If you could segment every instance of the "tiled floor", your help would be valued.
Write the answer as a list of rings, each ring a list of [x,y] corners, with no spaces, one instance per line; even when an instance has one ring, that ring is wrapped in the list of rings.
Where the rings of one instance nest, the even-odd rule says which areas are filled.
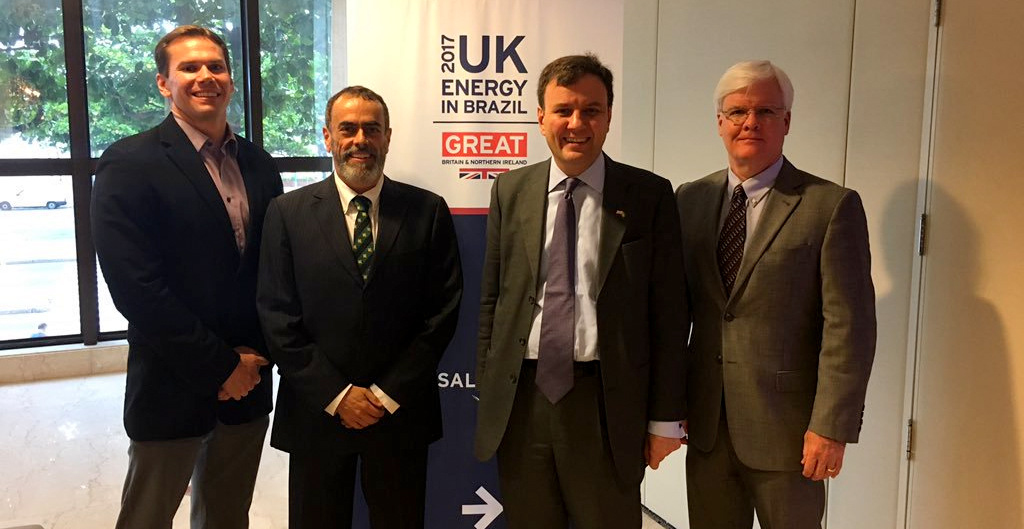
[[[124,373],[18,384],[0,385],[0,528],[36,524],[48,529],[111,529],[116,518],[122,482],[127,465],[127,441],[121,422],[124,382]],[[286,455],[266,446],[263,457],[251,512],[251,528],[256,529],[284,529],[287,525],[287,464]],[[174,529],[188,528],[188,501],[186,497],[175,519]],[[644,529],[661,527],[645,517]]]

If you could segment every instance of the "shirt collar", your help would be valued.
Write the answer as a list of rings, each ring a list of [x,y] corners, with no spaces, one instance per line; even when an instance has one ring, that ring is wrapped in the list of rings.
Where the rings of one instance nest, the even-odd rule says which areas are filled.
[[[577,177],[581,182],[594,189],[599,193],[603,193],[603,187],[605,180],[605,157],[602,152],[602,155],[596,158],[594,162]],[[556,164],[553,159],[550,164],[548,189],[548,193],[552,191],[564,180],[569,177]]]
[[[211,140],[202,132],[187,122],[174,115],[175,120],[186,135],[197,152],[201,151],[204,146],[208,143],[212,144]],[[232,155],[236,154],[237,148],[237,144],[234,133],[231,131],[230,127],[226,127],[226,131],[223,143],[219,147]]]
[[[348,212],[350,203],[355,197],[360,195],[368,198],[371,202],[371,210],[378,206],[378,202],[382,187],[383,182],[385,178],[383,175],[379,178],[376,184],[370,189],[362,193],[357,193],[348,186],[335,171],[333,175],[335,184],[338,190],[343,208],[343,211]]]
[[[771,188],[774,184],[778,176],[782,166],[784,158],[781,155],[778,160],[759,173],[742,182],[735,174],[730,167],[728,171],[728,187],[729,193],[738,185],[742,185],[748,199],[754,203],[758,203]]]

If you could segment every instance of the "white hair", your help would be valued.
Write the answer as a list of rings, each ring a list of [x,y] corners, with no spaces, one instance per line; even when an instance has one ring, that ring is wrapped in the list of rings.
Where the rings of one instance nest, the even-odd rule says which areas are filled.
[[[722,111],[722,103],[726,96],[735,92],[743,90],[760,81],[771,79],[776,80],[782,92],[785,109],[791,111],[794,95],[794,90],[788,75],[780,68],[767,60],[757,60],[755,61],[743,61],[735,64],[726,71],[719,81],[714,92],[714,102],[716,111]]]

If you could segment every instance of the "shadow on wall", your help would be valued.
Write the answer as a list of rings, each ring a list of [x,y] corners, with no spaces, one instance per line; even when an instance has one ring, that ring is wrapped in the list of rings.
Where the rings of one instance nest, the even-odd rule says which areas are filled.
[[[878,335],[877,347],[866,397],[863,428],[859,443],[847,448],[843,474],[837,479],[829,481],[828,528],[833,529],[861,529],[867,527],[893,527],[897,525],[900,492],[900,470],[904,453],[900,444],[905,426],[904,402],[907,361],[908,311],[915,239],[915,206],[917,199],[917,185],[903,185],[886,194],[872,197],[873,189],[862,190],[862,196],[866,202],[873,200],[885,204],[885,209],[876,223],[872,223],[872,258],[874,262]],[[892,175],[905,180],[906,176]]]
[[[941,528],[1023,528],[1021,512],[1020,446],[1016,429],[1011,366],[1004,323],[994,304],[979,296],[978,230],[955,197],[935,185],[931,191],[929,236],[924,284],[918,360],[913,473],[910,505],[912,527],[925,527],[920,520],[941,521]]]

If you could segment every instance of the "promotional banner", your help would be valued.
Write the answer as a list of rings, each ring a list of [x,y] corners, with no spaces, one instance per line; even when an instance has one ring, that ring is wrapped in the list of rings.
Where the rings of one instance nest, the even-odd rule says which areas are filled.
[[[442,194],[452,208],[487,208],[491,181],[505,171],[549,158],[550,154],[537,125],[537,79],[544,66],[553,59],[569,54],[594,53],[617,74],[621,73],[623,0],[348,0],[347,5],[347,83],[367,86],[381,94],[388,104],[393,132],[386,174]],[[611,129],[604,146],[613,159],[620,153],[619,116],[613,111]]]
[[[621,72],[623,0],[351,0],[345,3],[347,68],[343,75],[333,75],[349,85],[363,85],[379,93],[389,106],[392,137],[385,172],[389,177],[429,189],[443,196],[454,212],[465,278],[463,302],[456,336],[440,364],[437,380],[441,393],[445,437],[430,447],[426,524],[431,529],[505,528],[495,462],[477,463],[472,452],[477,403],[474,369],[481,274],[485,244],[486,212],[492,182],[503,173],[551,157],[537,122],[537,79],[545,64],[561,56],[593,52],[617,75]],[[619,116],[613,111],[611,128],[604,149],[613,158],[620,154]],[[368,527],[365,508],[357,502],[355,527]]]

